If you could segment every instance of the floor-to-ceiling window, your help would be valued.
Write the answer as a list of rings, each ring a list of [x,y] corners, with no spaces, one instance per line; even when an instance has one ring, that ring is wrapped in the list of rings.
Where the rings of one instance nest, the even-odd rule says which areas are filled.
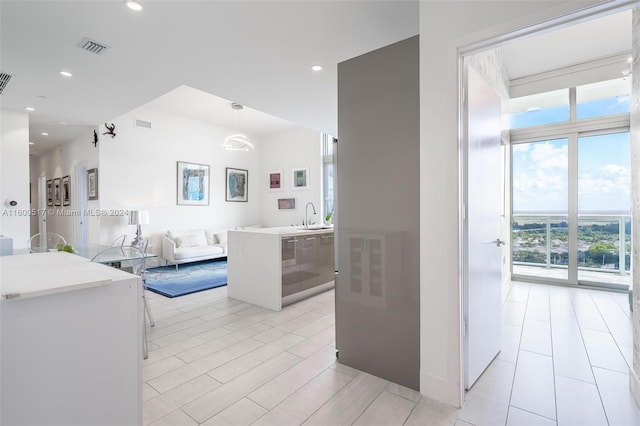
[[[334,155],[334,137],[324,133],[322,135],[322,141],[323,175],[323,214],[325,221],[329,222],[334,212],[334,188],[335,184]]]
[[[630,285],[630,261],[631,235],[630,212],[629,78],[623,78],[511,100],[510,119],[512,150],[512,273],[514,277],[542,281],[601,286],[623,289]]]

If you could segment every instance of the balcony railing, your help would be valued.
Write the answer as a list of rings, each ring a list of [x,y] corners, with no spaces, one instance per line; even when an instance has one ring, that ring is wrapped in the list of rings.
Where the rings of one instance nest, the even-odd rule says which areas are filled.
[[[578,279],[591,281],[595,278],[604,282],[614,281],[620,284],[620,279],[607,278],[600,274],[617,274],[624,277],[623,282],[629,282],[631,242],[631,223],[629,215],[578,215],[578,252]],[[536,215],[514,214],[512,218],[512,259],[515,273],[524,273],[528,275],[542,275],[550,277],[549,273],[541,274],[535,273],[535,268],[564,270],[564,277],[555,273],[556,278],[566,278],[569,260],[568,216],[561,214],[540,214]]]

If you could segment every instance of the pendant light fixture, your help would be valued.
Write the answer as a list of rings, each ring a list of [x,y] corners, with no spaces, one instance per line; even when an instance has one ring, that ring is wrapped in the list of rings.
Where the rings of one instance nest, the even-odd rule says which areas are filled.
[[[253,144],[249,140],[247,136],[241,133],[233,134],[225,138],[224,142],[221,147],[229,151],[248,151],[254,148]],[[231,107],[236,113],[236,122],[240,121],[239,113],[244,107],[238,103],[232,102]],[[241,128],[241,122],[239,126]]]
[[[142,10],[143,9],[142,4],[135,0],[125,0],[125,3],[129,9],[130,9],[137,12]]]

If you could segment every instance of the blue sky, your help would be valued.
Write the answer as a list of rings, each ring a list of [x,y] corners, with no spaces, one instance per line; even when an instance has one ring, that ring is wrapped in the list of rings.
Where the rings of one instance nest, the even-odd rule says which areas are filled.
[[[629,133],[612,134],[579,138],[578,144],[578,194],[579,213],[612,212],[610,213],[630,212],[630,150]],[[513,145],[512,167],[513,171],[513,213],[526,212],[568,212],[568,139],[554,139],[531,143]],[[629,111],[629,97],[619,97],[585,103],[578,106],[578,118],[585,118]],[[568,106],[566,112],[556,108],[519,113],[512,116],[512,123],[520,127],[535,124],[563,121],[568,120]]]

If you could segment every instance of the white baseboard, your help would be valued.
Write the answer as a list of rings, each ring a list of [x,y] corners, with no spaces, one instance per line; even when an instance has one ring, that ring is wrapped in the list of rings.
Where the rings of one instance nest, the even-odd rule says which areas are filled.
[[[449,381],[442,378],[423,373],[420,373],[420,393],[425,396],[432,399],[452,406],[458,408],[460,408],[462,404],[462,397],[460,394],[460,388],[459,383],[452,383]]]

